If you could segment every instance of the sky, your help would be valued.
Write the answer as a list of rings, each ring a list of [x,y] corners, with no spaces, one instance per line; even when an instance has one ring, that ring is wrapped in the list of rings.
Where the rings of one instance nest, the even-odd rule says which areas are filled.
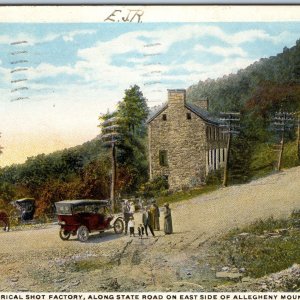
[[[292,47],[299,38],[300,23],[296,22],[257,23],[251,22],[229,23],[171,23],[70,23],[4,23],[0,24],[0,144],[3,148],[3,153],[0,157],[0,166],[23,162],[29,157],[42,153],[48,153],[77,145],[94,138],[99,134],[99,115],[116,109],[118,103],[124,97],[124,90],[135,84],[139,85],[150,107],[161,104],[167,100],[167,89],[178,88],[187,88],[200,80],[215,79],[235,72],[246,67],[259,59],[275,55],[285,47]]]

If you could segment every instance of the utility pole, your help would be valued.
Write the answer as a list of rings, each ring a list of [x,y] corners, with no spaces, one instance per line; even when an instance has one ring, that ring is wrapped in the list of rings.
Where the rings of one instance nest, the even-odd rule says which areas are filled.
[[[274,117],[273,120],[273,125],[276,131],[280,133],[280,146],[278,150],[279,152],[278,156],[277,169],[279,171],[281,170],[282,162],[284,147],[284,139],[286,131],[290,130],[293,126],[294,120],[293,113],[283,112],[279,111],[281,112],[276,112]]]
[[[116,183],[117,161],[116,163],[116,143],[120,135],[118,131],[119,127],[120,126],[116,123],[118,122],[118,118],[117,117],[113,117],[109,119],[100,124],[102,131],[101,139],[107,143],[111,146],[111,183],[110,194],[111,206],[112,212],[115,212],[116,208],[116,199],[115,195]]]
[[[231,143],[232,139],[232,135],[236,135],[239,134],[239,130],[240,126],[239,127],[240,117],[240,113],[238,112],[224,112],[220,114],[221,118],[220,119],[222,122],[221,127],[224,127],[224,130],[221,132],[228,135],[227,142],[225,157],[224,174],[223,179],[223,187],[226,187],[228,183],[228,166],[230,155]]]

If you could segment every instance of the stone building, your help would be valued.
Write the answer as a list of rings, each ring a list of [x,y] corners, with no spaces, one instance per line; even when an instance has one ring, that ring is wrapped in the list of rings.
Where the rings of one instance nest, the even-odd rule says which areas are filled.
[[[222,131],[219,122],[208,113],[208,100],[199,101],[200,105],[198,106],[186,102],[186,91],[182,89],[173,89],[168,91],[168,101],[152,113],[147,121],[148,127],[148,138],[150,175],[150,179],[159,176],[165,176],[168,180],[170,190],[180,189],[184,187],[192,187],[202,184],[205,180],[206,176],[210,171],[220,169],[223,165],[225,160],[227,136]]]

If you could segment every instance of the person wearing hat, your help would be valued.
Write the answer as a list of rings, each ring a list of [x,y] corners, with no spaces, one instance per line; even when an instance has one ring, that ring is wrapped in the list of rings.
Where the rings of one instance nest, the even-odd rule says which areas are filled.
[[[146,236],[148,236],[148,229],[147,231],[148,227],[153,237],[155,236],[150,220],[150,216],[149,211],[150,213],[150,207],[147,207],[143,209],[142,220],[143,225],[144,225]]]
[[[151,209],[150,207],[151,213],[151,223],[154,230],[159,231],[160,229],[160,222],[159,224],[160,213],[159,208],[156,202],[157,201],[153,199],[152,202]]]
[[[130,213],[130,206],[128,200],[125,199],[124,201],[123,208],[123,215],[125,226],[125,230],[124,234],[127,235],[128,228],[128,224],[130,216],[131,216]]]
[[[172,234],[173,232],[172,222],[171,209],[169,207],[169,203],[165,203],[164,205],[165,209],[164,214],[164,230],[165,234]]]

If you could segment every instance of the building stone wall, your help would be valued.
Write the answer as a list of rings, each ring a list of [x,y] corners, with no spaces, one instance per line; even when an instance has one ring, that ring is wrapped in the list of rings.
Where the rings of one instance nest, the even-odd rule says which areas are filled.
[[[168,106],[158,114],[148,125],[149,158],[150,166],[150,178],[163,175],[168,177],[169,186],[171,190],[181,189],[183,186],[191,187],[199,185],[203,183],[208,172],[212,169],[218,169],[221,165],[221,156],[223,152],[219,150],[220,146],[219,138],[222,137],[218,127],[208,124],[200,117],[185,107],[185,99],[186,95],[185,90],[168,90]],[[160,161],[159,154],[162,150],[167,152],[167,166],[161,166]]]

